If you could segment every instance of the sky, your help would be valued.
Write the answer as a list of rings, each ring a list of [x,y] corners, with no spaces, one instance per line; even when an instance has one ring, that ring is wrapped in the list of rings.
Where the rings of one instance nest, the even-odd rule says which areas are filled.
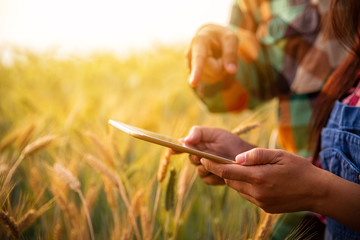
[[[0,52],[4,53],[6,48],[10,46],[24,47],[37,51],[41,51],[54,48],[64,52],[73,53],[90,52],[96,50],[111,51],[121,53],[133,50],[148,48],[156,44],[189,43],[196,30],[203,24],[210,23],[226,24],[232,0],[184,0],[180,1],[168,0],[139,0],[135,1],[125,0],[23,0],[0,0]]]

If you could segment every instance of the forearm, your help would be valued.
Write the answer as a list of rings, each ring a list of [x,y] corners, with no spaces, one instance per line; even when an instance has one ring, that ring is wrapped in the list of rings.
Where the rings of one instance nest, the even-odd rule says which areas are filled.
[[[360,187],[358,184],[348,181],[333,174],[321,169],[322,173],[318,175],[319,181],[318,188],[322,188],[322,193],[315,203],[313,211],[322,214],[331,218],[349,227],[358,232],[360,232]]]

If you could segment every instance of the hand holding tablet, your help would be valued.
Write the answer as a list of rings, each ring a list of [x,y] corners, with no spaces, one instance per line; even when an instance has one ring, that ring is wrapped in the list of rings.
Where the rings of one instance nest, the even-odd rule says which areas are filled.
[[[212,160],[221,163],[227,164],[231,163],[235,163],[235,159],[230,159],[220,156],[215,155],[211,153],[199,150],[193,147],[185,146],[175,139],[156,133],[143,129],[139,128],[120,122],[112,120],[109,120],[109,124],[122,131],[136,138],[170,148],[171,148],[179,152],[183,152],[187,153]]]

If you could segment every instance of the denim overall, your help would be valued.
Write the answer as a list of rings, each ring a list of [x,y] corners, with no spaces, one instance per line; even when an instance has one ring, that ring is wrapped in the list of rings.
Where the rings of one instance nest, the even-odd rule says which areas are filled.
[[[360,183],[360,107],[349,106],[337,101],[333,109],[327,125],[322,131],[321,136],[321,149],[320,156],[323,169],[327,170],[343,178],[358,184]],[[327,224],[325,235],[325,240],[340,239],[350,240],[355,239],[360,239],[360,234],[330,218],[326,218]]]

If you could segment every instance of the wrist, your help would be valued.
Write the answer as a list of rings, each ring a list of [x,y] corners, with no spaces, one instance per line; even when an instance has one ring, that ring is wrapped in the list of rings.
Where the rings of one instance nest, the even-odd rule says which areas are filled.
[[[331,186],[328,186],[332,183],[329,180],[329,172],[326,171],[315,166],[312,167],[315,168],[314,172],[312,173],[314,177],[313,181],[310,186],[311,188],[310,201],[311,201],[309,209],[310,211],[322,214],[324,214],[326,205],[326,204],[323,203],[326,202],[331,194]]]

